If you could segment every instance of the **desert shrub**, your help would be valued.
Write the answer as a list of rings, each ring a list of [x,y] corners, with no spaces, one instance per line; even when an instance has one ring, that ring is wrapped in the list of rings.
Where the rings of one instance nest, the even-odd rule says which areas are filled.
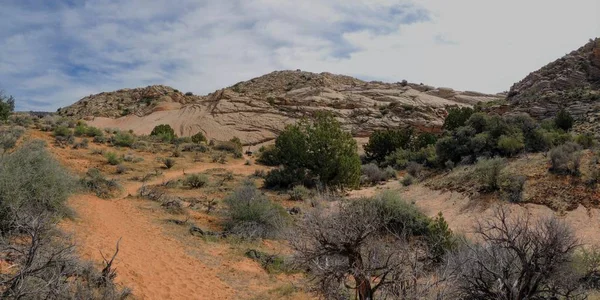
[[[59,126],[54,129],[53,133],[55,137],[67,137],[72,135],[72,132],[68,127],[64,126]]]
[[[389,230],[396,234],[405,234],[411,236],[417,236],[426,235],[428,232],[429,218],[422,213],[415,205],[409,203],[402,199],[398,193],[387,191],[371,199],[358,200],[361,201],[372,201],[369,203],[357,204],[372,206],[377,213],[380,219],[384,221],[385,228],[381,230]]]
[[[5,153],[10,149],[14,148],[19,138],[24,134],[25,130],[23,127],[17,126],[7,128],[3,129],[0,128],[0,149]]]
[[[288,170],[283,168],[281,169],[275,169],[268,172],[264,177],[264,188],[287,188],[296,184],[302,184],[307,180],[305,170]]]
[[[370,135],[369,142],[363,147],[368,160],[374,160],[380,163],[384,161],[387,156],[398,149],[407,149],[413,133],[411,129],[397,130],[386,129],[388,130],[377,130]]]
[[[448,110],[448,114],[444,121],[443,129],[451,131],[464,125],[474,112],[472,108],[466,107],[460,108],[451,108]]]
[[[207,146],[203,144],[187,143],[186,144],[182,144],[181,147],[180,146],[182,152],[199,152],[204,153],[209,151],[207,150],[209,150]]]
[[[524,139],[523,135],[519,133],[520,134],[506,135],[501,135],[498,140],[498,144],[497,145],[500,152],[507,156],[512,156],[518,153],[523,150],[525,146]]]
[[[191,136],[191,141],[194,143],[198,144],[202,142],[206,142],[207,140],[204,134],[201,131]]]
[[[104,134],[102,130],[96,127],[90,126],[86,129],[85,135],[89,137],[102,137]]]
[[[555,118],[554,119],[554,124],[556,127],[565,131],[569,131],[572,128],[574,121],[573,117],[565,110],[561,109],[557,114]]]
[[[168,169],[170,169],[175,165],[176,161],[174,159],[170,158],[164,158],[163,161],[164,166]]]
[[[273,145],[268,145],[270,146],[263,147],[259,150],[259,154],[257,159],[256,161],[261,164],[268,166],[276,166],[280,165],[280,162],[278,148]]]
[[[33,120],[31,116],[27,114],[16,113],[18,114],[15,114],[11,115],[9,119],[10,123],[18,125],[24,127],[28,127],[33,124]]]
[[[267,253],[253,249],[251,249],[245,252],[245,256],[257,262],[270,274],[287,273],[293,272],[294,268],[282,257],[277,255],[271,255]]]
[[[426,240],[428,245],[430,257],[435,263],[442,262],[448,252],[455,249],[458,243],[457,240],[452,231],[449,227],[441,212],[433,219],[430,219],[427,229]]]
[[[86,138],[84,138],[80,140],[80,142],[75,143],[73,146],[74,149],[87,149],[89,146],[89,140]]]
[[[127,147],[131,147],[135,141],[135,137],[130,133],[120,131],[113,136],[111,138],[111,143],[116,146]]]
[[[73,131],[75,136],[79,137],[82,136],[86,135],[87,131],[87,126],[84,124],[80,124],[76,125]]]
[[[501,173],[506,164],[506,160],[497,156],[496,158],[487,159],[485,158],[479,159],[475,168],[475,172],[479,180],[480,190],[486,192],[491,192],[496,191],[500,189],[501,179]]]
[[[15,151],[0,158],[0,233],[12,230],[17,218],[23,218],[29,213],[41,210],[58,215],[64,215],[67,211],[65,202],[76,186],[75,181],[71,174],[61,166],[45,148],[43,141],[35,140],[26,143]]]
[[[406,166],[406,170],[408,174],[414,177],[419,177],[423,167],[421,164],[414,162],[409,162]]]
[[[279,205],[271,201],[254,186],[249,184],[238,187],[231,195],[224,199],[228,207],[225,227],[227,231],[245,238],[272,238],[277,237],[288,224],[288,219],[286,211]]]
[[[331,113],[317,113],[313,121],[304,120],[298,124],[288,126],[276,140],[275,146],[278,150],[279,163],[284,167],[277,170],[272,170],[273,174],[267,178],[271,177],[273,186],[288,187],[294,184],[300,184],[307,180],[318,181],[324,185],[330,187],[340,188],[357,186],[360,181],[360,159],[357,153],[356,141],[352,138],[351,134],[342,130],[341,125]]]
[[[536,152],[547,151],[551,146],[553,142],[549,134],[546,130],[541,128],[538,128],[528,132],[524,132],[525,142],[525,150],[532,152]]]
[[[504,175],[501,181],[501,190],[504,200],[514,203],[520,203],[523,199],[523,191],[526,180],[526,176],[516,175]]]
[[[557,174],[564,174],[579,175],[579,170],[581,154],[581,146],[571,142],[569,142],[562,145],[556,147],[550,150],[549,154],[551,166],[550,171]]]
[[[6,121],[11,114],[14,110],[15,106],[15,99],[11,96],[6,96],[4,93],[0,92],[0,121]]]
[[[122,188],[116,180],[108,179],[100,172],[100,170],[94,168],[90,168],[86,173],[84,177],[80,180],[81,184],[88,190],[94,193],[99,197],[104,199],[115,197]]]
[[[145,141],[138,141],[140,140],[136,141],[131,145],[132,150],[133,149],[144,151],[148,149],[149,147],[149,143]]]
[[[121,159],[120,158],[116,153],[112,152],[107,152],[106,154],[105,152],[105,157],[110,165],[117,165],[121,163]]]
[[[125,174],[128,170],[128,168],[124,165],[120,164],[116,166],[116,173],[119,174]]]
[[[361,167],[361,172],[362,176],[361,179],[361,183],[366,184],[370,184],[372,185],[390,179],[395,173],[392,168],[391,172],[388,170],[379,168],[375,163],[370,163]]]
[[[184,185],[189,187],[193,189],[196,189],[201,188],[205,186],[209,183],[209,177],[203,174],[190,174],[185,177],[184,181]]]
[[[242,153],[242,148],[241,143],[239,143],[229,140],[231,141],[224,141],[218,142],[214,145],[214,149],[219,151],[223,151],[231,153],[235,156],[237,155],[241,157]],[[238,158],[240,157],[235,157]]]
[[[595,145],[595,141],[593,135],[589,133],[583,133],[585,134],[580,134],[576,136],[575,135],[574,141],[578,144],[585,149],[588,149]]]
[[[302,201],[308,198],[310,194],[310,192],[307,188],[302,185],[295,185],[293,189],[289,191],[290,199],[290,200],[297,201]]]
[[[585,299],[578,287],[579,281],[571,266],[572,256],[579,245],[571,229],[555,217],[545,218],[535,221],[527,214],[514,215],[506,208],[499,208],[493,217],[478,221],[475,231],[480,242],[476,244],[470,243],[451,253],[448,259],[448,265],[453,278],[448,285],[456,291],[452,293],[456,299],[514,299],[517,294],[519,299]]]
[[[102,144],[107,142],[107,138],[104,136],[96,136],[93,138],[93,142],[95,143]]]
[[[176,139],[176,135],[173,129],[170,125],[166,124],[162,124],[154,127],[150,135],[153,136],[159,137],[163,142],[171,142],[175,137]]]
[[[472,127],[466,126],[458,128],[450,133],[450,135],[440,138],[436,143],[436,153],[438,160],[444,162],[450,160],[455,163],[460,162],[465,156],[473,156],[473,151],[470,147],[471,138],[476,135],[476,131]]]
[[[401,180],[401,184],[404,186],[408,186],[412,185],[414,181],[414,177],[409,174],[406,174]]]

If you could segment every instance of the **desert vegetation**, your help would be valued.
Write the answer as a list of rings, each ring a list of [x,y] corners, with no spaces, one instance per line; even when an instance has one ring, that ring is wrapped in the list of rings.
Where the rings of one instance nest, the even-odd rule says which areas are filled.
[[[47,151],[42,141],[32,141],[0,159],[0,250],[2,260],[14,266],[14,270],[0,275],[0,290],[3,299],[81,299],[85,298],[124,299],[130,294],[129,289],[122,290],[113,283],[116,274],[108,261],[103,271],[98,271],[91,264],[78,260],[74,250],[75,246],[63,237],[55,225],[60,218],[70,215],[70,210],[65,204],[66,198],[76,190],[76,178],[62,167]]]

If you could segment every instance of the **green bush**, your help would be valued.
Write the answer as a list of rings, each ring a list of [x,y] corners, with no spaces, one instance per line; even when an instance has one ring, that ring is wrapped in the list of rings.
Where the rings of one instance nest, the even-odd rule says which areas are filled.
[[[550,150],[549,154],[551,166],[550,171],[557,174],[562,174],[579,175],[579,170],[581,154],[581,146],[571,142],[569,142],[562,145],[556,147]]]
[[[384,221],[385,227],[381,229],[397,234],[405,234],[409,236],[422,236],[428,234],[429,218],[422,213],[416,206],[403,200],[397,192],[387,191],[377,196],[373,199],[366,199],[358,200],[356,205],[363,206],[369,206],[374,207],[380,219]]]
[[[554,123],[556,127],[561,129],[565,131],[569,131],[572,128],[574,121],[573,117],[565,110],[561,109],[557,114],[554,120]]]
[[[87,131],[87,126],[84,124],[78,124],[74,129],[74,135],[78,137],[86,135]]]
[[[91,127],[87,127],[86,133],[85,131],[86,136],[91,137],[102,137],[104,134],[102,130],[96,127],[95,127],[89,126]]]
[[[513,156],[517,154],[523,150],[525,146],[523,134],[519,133],[520,134],[506,135],[501,135],[498,140],[498,144],[497,145],[500,152],[507,156]]]
[[[162,124],[160,125],[155,126],[150,135],[159,137],[163,142],[170,142],[177,137],[173,129],[170,125],[166,124]]]
[[[278,169],[274,169],[268,172],[264,177],[264,188],[288,188],[294,185],[299,184],[303,184],[307,183],[310,184],[307,180],[305,170],[299,169],[291,169],[282,168]]]
[[[310,193],[310,192],[307,188],[302,185],[297,185],[289,192],[290,198],[290,200],[297,201],[301,201],[306,200]]]
[[[497,157],[489,159],[484,158],[480,159],[475,167],[475,171],[479,180],[480,186],[480,190],[486,192],[492,192],[496,191],[500,189],[501,179],[501,174],[502,170],[506,165],[506,160],[503,158]]]
[[[135,138],[132,134],[125,132],[118,132],[112,137],[111,138],[111,143],[116,146],[126,147],[130,147],[134,144],[135,140]]]
[[[7,96],[2,93],[0,93],[0,121],[6,121],[11,114],[14,110],[15,106],[15,99],[11,96]]]
[[[409,174],[407,174],[402,178],[401,183],[404,186],[408,186],[412,185],[414,181],[414,177]]]
[[[68,127],[64,126],[59,126],[54,129],[53,133],[55,137],[68,137],[72,135],[73,134],[71,130]]]
[[[191,136],[191,141],[194,143],[198,144],[202,142],[206,142],[207,140],[204,134],[201,131]]]
[[[121,163],[121,160],[117,154],[113,152],[107,152],[106,154],[105,152],[105,157],[110,165],[117,165]]]
[[[261,164],[268,166],[276,166],[280,165],[280,162],[278,148],[275,147],[275,145],[271,145],[266,147],[262,147],[260,148],[258,157],[256,161]]]
[[[514,203],[518,203],[522,202],[523,198],[523,193],[524,187],[526,180],[526,176],[512,175],[505,175],[501,180],[501,191],[504,199],[510,202]]]
[[[428,227],[428,232],[426,239],[431,257],[432,260],[437,263],[442,262],[446,253],[451,250],[455,249],[457,246],[457,240],[452,231],[449,227],[443,216],[443,215],[440,211],[435,219],[430,220]]]
[[[412,135],[412,130],[407,129],[403,130],[393,130],[389,129],[387,130],[377,130],[370,135],[368,144],[364,145],[364,149],[368,160],[373,160],[380,163],[384,161],[387,156],[398,149],[407,149]],[[418,142],[427,142],[427,137],[423,135],[423,140]]]
[[[575,136],[574,141],[585,149],[588,149],[594,146],[595,144],[594,136],[592,134],[588,133],[585,133]]]
[[[196,189],[201,188],[205,186],[209,183],[209,177],[203,174],[190,174],[186,176],[184,181],[184,185],[189,187],[193,189]]]
[[[463,107],[461,108],[451,108],[448,110],[448,114],[444,121],[443,128],[444,129],[449,131],[454,130],[460,127],[465,125],[467,121],[475,111],[471,108],[467,107]]]
[[[11,154],[0,157],[0,234],[12,230],[18,218],[26,218],[29,213],[45,211],[55,215],[63,215],[68,212],[65,203],[76,187],[76,182],[73,176],[55,160],[53,156],[46,150],[44,142],[37,140],[26,143]]]
[[[164,160],[163,158],[163,163],[167,169],[170,169],[175,165],[176,161],[174,159],[170,158],[165,158]]]
[[[224,200],[228,207],[227,218],[225,225],[226,232],[227,231],[245,238],[275,238],[286,228],[289,222],[287,212],[279,205],[271,201],[254,186],[248,184],[239,187],[230,195]]]
[[[318,181],[326,186],[335,188],[352,187],[358,186],[360,179],[360,159],[358,155],[356,142],[348,132],[343,131],[340,124],[331,113],[316,113],[315,119],[311,122],[304,120],[298,124],[288,126],[276,140],[275,146],[279,154],[279,161],[284,169],[271,171],[275,173],[271,176],[267,176],[267,180],[272,179],[271,184],[276,184],[282,187],[288,187],[294,184],[300,184],[307,179],[311,181]],[[286,186],[282,186],[288,179],[292,181]]]

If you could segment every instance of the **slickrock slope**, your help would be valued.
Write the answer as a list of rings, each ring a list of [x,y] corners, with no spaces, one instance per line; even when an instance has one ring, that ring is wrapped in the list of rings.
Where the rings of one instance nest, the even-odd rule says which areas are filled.
[[[514,84],[508,93],[508,99],[514,110],[526,112],[535,118],[542,119],[552,117],[562,108],[570,112],[578,122],[578,130],[600,133],[600,38],[596,38],[577,50],[576,50],[532,73],[519,82]]]
[[[133,131],[139,134],[148,134],[157,124],[169,124],[183,137],[202,131],[209,138],[220,140],[238,136],[245,144],[254,144],[273,139],[285,126],[318,110],[328,110],[333,112],[347,129],[357,136],[366,136],[376,129],[393,127],[414,126],[423,130],[436,131],[441,127],[448,106],[470,106],[478,102],[502,99],[504,96],[490,95],[473,92],[458,92],[448,88],[435,88],[424,85],[400,83],[367,82],[347,76],[324,73],[317,74],[299,71],[278,71],[222,89],[205,96],[185,95],[169,87],[157,86],[99,94],[84,98],[71,106],[61,109],[60,114],[87,119],[93,125],[103,127],[115,127]]]

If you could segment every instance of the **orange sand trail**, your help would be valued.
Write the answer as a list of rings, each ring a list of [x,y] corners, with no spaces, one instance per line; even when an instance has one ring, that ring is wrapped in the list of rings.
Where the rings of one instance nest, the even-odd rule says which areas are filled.
[[[159,225],[154,223],[149,215],[138,207],[139,200],[130,198],[102,199],[92,195],[75,195],[69,201],[69,206],[75,210],[77,217],[73,222],[68,221],[61,223],[62,228],[73,234],[82,256],[95,261],[102,261],[100,250],[106,255],[112,255],[117,241],[121,237],[120,250],[114,264],[118,271],[117,282],[133,289],[134,296],[143,299],[233,299],[235,292],[216,276],[217,272],[186,252],[186,247],[174,237],[170,237],[163,233]],[[199,172],[213,168],[225,168],[240,174],[254,171],[242,166],[243,161],[229,165],[206,164],[186,171],[186,173]],[[162,177],[148,184],[153,184],[181,176],[182,171],[170,171],[164,173]],[[125,195],[134,193],[143,185],[139,183],[129,183],[124,187]]]

